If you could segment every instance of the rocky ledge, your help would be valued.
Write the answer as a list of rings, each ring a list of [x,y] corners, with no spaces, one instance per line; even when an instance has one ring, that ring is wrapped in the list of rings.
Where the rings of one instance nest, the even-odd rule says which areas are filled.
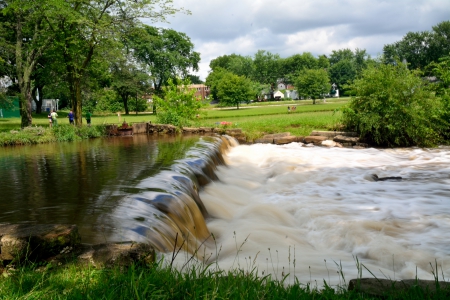
[[[134,263],[145,262],[145,263],[154,262],[155,258],[155,250],[150,246],[146,244],[129,242],[91,245],[81,244],[81,239],[76,225],[52,224],[0,224],[0,267],[7,267],[2,271],[7,272],[9,264],[20,263],[26,261],[43,261],[61,264],[68,261],[75,262],[82,265],[91,265],[95,267],[128,266]]]

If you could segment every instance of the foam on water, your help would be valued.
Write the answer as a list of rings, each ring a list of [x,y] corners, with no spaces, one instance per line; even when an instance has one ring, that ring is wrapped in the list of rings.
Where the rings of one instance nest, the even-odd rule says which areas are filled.
[[[317,280],[319,285],[325,279],[329,284],[336,285],[342,282],[337,273],[340,264],[347,280],[357,277],[356,258],[378,277],[397,279],[414,278],[433,279],[430,264],[438,263],[440,275],[450,278],[450,148],[441,148],[429,150],[416,148],[388,150],[369,149],[361,150],[341,148],[303,147],[296,143],[283,146],[262,144],[242,145],[233,148],[225,157],[227,165],[218,167],[217,175],[220,180],[210,183],[199,195],[212,218],[207,220],[207,226],[215,236],[219,251],[218,262],[221,269],[234,268],[248,269],[257,265],[259,275],[271,273],[280,279],[283,274],[291,273],[289,280],[292,284],[294,273],[302,283]],[[401,176],[403,181],[374,181],[371,174],[376,174],[380,177]],[[207,249],[205,253],[210,252],[215,257],[216,249]],[[372,276],[363,268],[363,277]]]

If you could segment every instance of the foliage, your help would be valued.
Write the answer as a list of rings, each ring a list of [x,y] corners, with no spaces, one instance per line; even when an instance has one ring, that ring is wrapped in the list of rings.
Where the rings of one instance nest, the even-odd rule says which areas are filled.
[[[361,78],[356,80],[350,87],[355,96],[343,111],[343,122],[348,129],[357,131],[361,138],[374,145],[387,146],[433,146],[440,142],[442,131],[445,127],[442,118],[442,103],[428,88],[417,71],[410,71],[401,64],[396,65],[381,65],[377,67],[370,67],[364,71]]]
[[[384,46],[383,51],[385,62],[393,64],[397,63],[397,60],[406,61],[411,69],[422,69],[432,62],[438,62],[440,58],[447,55],[450,51],[450,21],[444,21],[432,27],[432,31],[416,32],[408,32],[400,41],[390,44]]]
[[[218,88],[220,83],[224,77],[228,74],[232,74],[232,73],[221,67],[215,67],[212,72],[209,73],[206,79],[206,80],[205,84],[210,87],[210,95],[214,100],[218,100],[219,99],[218,92]]]
[[[281,76],[281,60],[279,54],[273,54],[270,52],[263,50],[258,50],[254,57],[254,73],[252,79],[262,84],[269,84],[272,86],[276,86],[277,81]]]
[[[155,95],[153,100],[159,108],[157,119],[158,122],[164,124],[171,124],[180,127],[190,125],[195,118],[200,113],[200,109],[204,106],[203,102],[195,97],[195,90],[189,88],[190,80],[183,80],[178,86],[169,78],[167,86],[163,88],[164,94],[164,98],[161,98]]]
[[[315,103],[315,99],[322,97],[329,92],[331,88],[327,72],[322,69],[313,69],[304,71],[301,75],[299,75],[295,83],[299,96],[305,97],[311,97],[313,100],[314,105]]]
[[[248,103],[248,101],[255,98],[255,93],[253,85],[251,81],[245,77],[236,75],[231,73],[226,73],[222,79],[219,83],[217,87],[218,92],[218,96],[220,100],[220,105],[236,105],[237,109],[239,109],[239,104],[242,103]]]
[[[123,107],[119,100],[118,96],[115,90],[109,89],[102,89],[93,94],[93,99],[95,102],[95,111],[102,112],[116,112],[121,111]]]
[[[143,64],[150,75],[156,95],[161,96],[162,87],[168,83],[169,79],[174,80],[178,77],[187,78],[191,69],[197,72],[200,59],[200,54],[194,51],[194,46],[189,37],[184,33],[178,32],[172,29],[158,28],[146,25],[136,29],[132,32],[131,39],[131,46],[139,62]]]

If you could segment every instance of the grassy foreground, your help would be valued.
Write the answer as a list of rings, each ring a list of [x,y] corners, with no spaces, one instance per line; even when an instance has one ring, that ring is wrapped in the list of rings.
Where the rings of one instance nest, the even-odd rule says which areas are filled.
[[[183,272],[173,269],[168,265],[160,262],[150,265],[133,265],[127,268],[121,267],[99,269],[87,266],[81,267],[71,263],[62,266],[42,265],[26,265],[16,269],[12,268],[6,270],[0,278],[0,299],[380,299],[380,298],[355,290],[347,291],[346,286],[338,287],[330,287],[324,279],[324,287],[320,289],[308,284],[302,284],[297,280],[292,284],[286,285],[285,280],[290,274],[285,275],[284,279],[277,280],[268,275],[262,277],[256,276],[257,272],[256,268],[248,271],[241,270],[225,271],[216,270],[209,265],[198,264]],[[394,288],[381,299],[446,299],[450,292],[446,289],[437,289],[433,294],[417,287],[413,287],[408,290],[398,290]]]
[[[241,105],[240,109],[233,108],[219,108],[211,106],[203,110],[199,118],[195,120],[192,125],[198,127],[202,126],[209,127],[220,127],[222,122],[228,122],[227,127],[236,128],[241,128],[250,141],[269,133],[289,132],[294,135],[308,135],[314,130],[331,130],[337,128],[339,124],[340,113],[333,112],[346,103],[346,99],[332,100],[325,102],[319,101],[314,106],[310,100],[294,101],[261,102]],[[84,124],[80,127],[70,126],[67,117],[68,111],[58,111],[58,128],[49,128],[47,114],[33,114],[33,127],[20,130],[20,118],[14,118],[0,119],[0,146],[33,144],[63,141],[70,141],[103,136],[105,133],[104,124],[120,124],[125,121],[130,124],[141,122],[156,122],[156,116],[150,113],[143,113],[117,116],[117,114],[93,115],[91,128]],[[296,106],[296,110],[288,112],[287,106]]]

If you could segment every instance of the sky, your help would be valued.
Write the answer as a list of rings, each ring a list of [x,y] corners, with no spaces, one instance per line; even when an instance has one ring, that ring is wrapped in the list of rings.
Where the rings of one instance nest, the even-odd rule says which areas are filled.
[[[328,55],[334,50],[348,48],[353,50],[357,48],[366,50],[372,57],[376,57],[382,53],[383,46],[401,40],[407,32],[431,31],[433,26],[441,22],[450,20],[450,0],[249,0],[174,0],[174,6],[190,10],[190,15],[177,13],[174,17],[168,17],[169,24],[150,24],[159,27],[168,27],[187,34],[195,46],[195,50],[201,54],[200,70],[192,73],[204,80],[208,74],[210,61],[218,56],[234,54],[253,57],[258,50],[266,50],[283,58],[309,51],[315,56],[324,54]]]

